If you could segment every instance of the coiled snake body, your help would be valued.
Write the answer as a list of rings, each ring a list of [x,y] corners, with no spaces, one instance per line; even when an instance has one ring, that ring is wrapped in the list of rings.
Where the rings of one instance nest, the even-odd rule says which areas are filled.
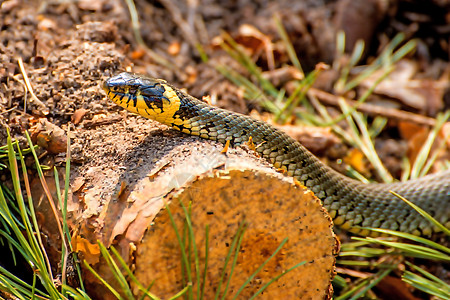
[[[124,72],[107,80],[102,86],[109,98],[119,105],[130,111],[170,126],[182,132],[225,143],[230,140],[231,145],[236,146],[252,140],[259,154],[270,161],[277,168],[282,169],[313,191],[327,209],[333,219],[335,225],[362,235],[369,235],[368,231],[359,227],[372,227],[383,228],[421,235],[429,235],[439,230],[425,219],[412,208],[389,192],[392,190],[413,202],[426,211],[448,228],[450,228],[450,170],[427,176],[417,180],[390,184],[365,184],[344,176],[328,167],[321,162],[303,146],[283,132],[262,121],[255,120],[247,116],[211,106],[181,91],[163,80],[151,78],[140,75]]]

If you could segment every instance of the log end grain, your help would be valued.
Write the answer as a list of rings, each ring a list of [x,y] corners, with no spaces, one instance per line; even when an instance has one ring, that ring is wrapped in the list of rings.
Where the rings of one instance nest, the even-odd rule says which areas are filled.
[[[272,255],[283,240],[288,239],[282,248],[250,282],[240,294],[239,299],[247,299],[273,278],[299,263],[306,263],[289,272],[273,283],[261,294],[262,299],[322,299],[331,297],[331,283],[334,273],[334,265],[338,244],[331,227],[331,220],[317,198],[310,192],[298,186],[289,179],[255,170],[228,170],[213,172],[198,178],[188,186],[168,197],[168,207],[181,234],[185,231],[186,216],[180,203],[190,208],[190,214],[199,260],[200,277],[203,277],[205,263],[206,225],[209,227],[208,255],[206,280],[201,279],[200,285],[205,284],[205,299],[212,299],[218,288],[226,257],[241,223],[246,226],[235,268],[232,274],[226,297],[234,296],[244,282]],[[159,297],[166,298],[175,294],[184,287],[181,250],[167,210],[165,209],[158,214],[135,253],[135,275],[143,285],[147,286],[154,282],[151,291]],[[192,258],[192,282],[194,294],[198,288],[194,264]],[[225,271],[225,283],[231,275],[230,261]],[[140,295],[138,288],[133,286],[135,294]]]

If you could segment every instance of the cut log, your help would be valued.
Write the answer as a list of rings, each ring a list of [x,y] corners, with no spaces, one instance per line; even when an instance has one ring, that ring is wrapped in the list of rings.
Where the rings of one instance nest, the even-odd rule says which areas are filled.
[[[72,196],[69,203],[73,244],[81,259],[85,259],[109,284],[116,286],[114,276],[100,254],[97,243],[98,239],[107,247],[113,245],[144,286],[152,285],[151,292],[164,299],[174,295],[187,285],[192,285],[194,296],[201,285],[207,299],[211,299],[219,288],[220,278],[224,272],[224,282],[219,289],[222,294],[230,278],[225,298],[236,294],[242,285],[251,278],[250,282],[240,293],[239,299],[247,299],[274,278],[293,267],[299,265],[268,286],[260,296],[261,299],[310,299],[330,298],[332,294],[331,281],[334,274],[334,264],[339,245],[333,233],[331,219],[313,194],[275,170],[264,160],[255,156],[251,150],[232,149],[222,154],[223,145],[180,134],[154,122],[129,118],[118,123],[105,126],[100,130],[92,129],[79,131],[74,141],[75,160],[83,156],[86,162],[72,170]],[[198,274],[194,261],[188,263],[192,277],[189,284],[183,278],[186,268],[182,263],[182,248],[192,260],[194,246],[186,235],[186,216],[183,207],[188,208],[198,257]],[[84,270],[85,282],[91,295],[107,300],[107,289],[88,270]],[[240,227],[245,229],[241,239],[233,269],[234,253],[225,268],[225,261]],[[184,246],[179,244],[168,210],[173,215],[175,226],[183,237]],[[131,283],[133,294],[140,296],[141,292],[136,284]],[[253,278],[252,274],[273,255],[274,255]],[[275,253],[285,238],[286,243]],[[210,233],[206,239],[206,227]],[[208,249],[207,261],[204,249]]]
[[[180,246],[174,228],[176,227],[180,233],[186,232],[186,213],[183,207],[188,208],[198,254],[199,272],[196,272],[193,256],[189,265],[192,271],[194,296],[200,285],[204,289],[206,299],[213,299],[220,286],[221,275],[225,272],[224,282],[230,281],[226,295],[227,300],[236,294],[240,288],[257,271],[256,275],[242,291],[238,299],[248,299],[271,280],[299,263],[303,263],[270,285],[261,295],[261,299],[322,299],[330,297],[329,290],[333,275],[336,250],[336,241],[330,229],[330,219],[313,194],[285,179],[270,172],[250,170],[234,170],[227,167],[227,170],[209,172],[188,184],[178,192],[168,195],[169,204],[168,209],[174,217],[176,226],[172,224],[167,209],[158,214],[137,250],[135,264],[135,276],[145,287],[155,282],[151,291],[163,298],[175,295],[183,286],[183,272],[186,273],[180,249],[184,249],[185,253],[193,252],[185,242],[185,246]],[[231,261],[224,267],[228,253],[233,250],[232,243],[243,223],[245,229],[237,258],[236,266],[232,269]],[[278,253],[276,250],[286,238],[287,242]],[[270,261],[258,272],[257,270],[266,260]],[[205,259],[205,246],[208,250],[208,260]],[[201,282],[196,279],[196,274],[200,274]],[[134,292],[140,294],[134,284]],[[207,263],[206,276],[203,270]],[[223,283],[220,295],[225,290]],[[209,228],[208,239],[205,229]]]

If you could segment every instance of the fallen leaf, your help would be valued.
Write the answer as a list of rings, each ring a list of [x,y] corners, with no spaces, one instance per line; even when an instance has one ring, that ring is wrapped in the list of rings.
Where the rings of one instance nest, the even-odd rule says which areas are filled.
[[[83,258],[91,265],[98,263],[100,258],[100,249],[98,244],[97,243],[93,244],[91,243],[86,239],[78,235],[74,235],[71,240],[72,245],[74,252],[82,252],[83,254]]]
[[[56,125],[50,122],[46,118],[41,118],[35,126],[31,130],[31,138],[34,143],[42,147],[51,153],[56,154],[66,152],[67,142],[67,137],[65,131]]]
[[[141,59],[145,54],[145,51],[141,49],[140,49],[133,51],[131,54],[132,61],[133,60]]]
[[[407,154],[410,164],[413,165],[419,153],[428,137],[429,131],[429,129],[425,128],[421,127],[423,128],[418,129],[415,134],[414,134],[407,140],[408,142],[408,149]]]
[[[181,48],[181,44],[177,41],[175,41],[170,44],[167,51],[170,55],[175,56],[179,54]]]
[[[72,182],[70,186],[71,186],[72,193],[75,192],[76,192],[83,186],[85,182],[85,178],[80,176],[78,177],[76,177]]]
[[[414,123],[400,121],[398,124],[398,129],[401,136],[403,140],[409,140],[415,136],[419,131],[423,130],[423,126],[418,125]]]
[[[417,72],[417,63],[404,59],[396,63],[394,71],[387,76],[384,80],[375,87],[374,92],[377,94],[385,95],[398,100],[408,106],[428,113],[433,114],[440,110],[443,106],[443,95],[446,89],[449,85],[448,81],[443,79],[438,80],[424,79],[412,79]],[[361,86],[368,88],[372,87],[375,83],[384,74],[383,69],[375,72],[361,83]]]
[[[369,173],[369,171],[367,167],[367,163],[365,161],[364,154],[359,150],[355,148],[354,147],[344,159],[344,162],[351,166],[352,167],[357,171],[362,174],[365,175]]]
[[[446,140],[445,141],[447,145],[448,148],[450,148],[450,122],[446,122],[443,126],[439,133],[442,138]]]
[[[80,108],[75,111],[71,118],[71,120],[75,125],[79,124],[88,111],[89,110],[83,109],[85,108]]]

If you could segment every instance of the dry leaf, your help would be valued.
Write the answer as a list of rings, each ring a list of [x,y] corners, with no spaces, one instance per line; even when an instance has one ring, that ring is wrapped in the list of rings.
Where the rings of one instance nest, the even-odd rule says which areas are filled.
[[[181,44],[177,41],[175,41],[170,44],[167,51],[170,55],[175,56],[179,54],[181,48]]]
[[[91,265],[98,263],[100,258],[100,249],[98,244],[97,243],[93,244],[91,243],[86,239],[78,235],[74,235],[71,240],[72,245],[74,252],[82,252],[83,254],[83,258]]]
[[[362,174],[367,175],[369,172],[366,161],[365,160],[364,154],[359,150],[355,148],[354,147],[344,159],[344,162],[351,166],[352,167],[357,171]]]
[[[52,153],[56,154],[66,152],[67,142],[66,132],[56,125],[51,123],[45,118],[41,118],[37,124],[31,130],[31,138],[34,143],[42,147]]]
[[[417,67],[416,63],[409,60],[403,59],[396,64],[394,71],[390,74],[380,83],[376,87],[374,91],[375,93],[385,95],[400,101],[404,104],[421,111],[434,113],[440,110],[443,106],[443,95],[449,84],[446,80],[443,79],[438,81],[427,79],[413,79],[413,77],[417,72]],[[370,88],[383,75],[384,71],[381,70],[376,72],[362,82],[361,85],[366,88]]]
[[[140,59],[145,55],[145,51],[143,49],[139,49],[134,51],[131,53],[131,56],[132,60],[136,60]]]
[[[80,108],[75,111],[71,118],[71,120],[75,125],[79,124],[88,111],[89,110],[83,109],[85,108]]]

